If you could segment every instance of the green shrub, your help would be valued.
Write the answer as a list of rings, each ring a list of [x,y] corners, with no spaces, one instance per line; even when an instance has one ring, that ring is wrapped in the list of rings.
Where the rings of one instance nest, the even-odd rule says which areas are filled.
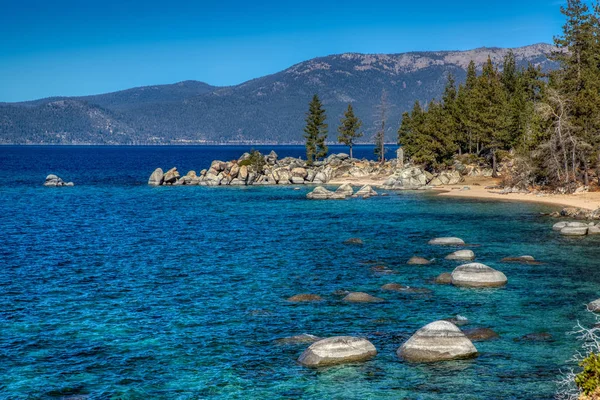
[[[583,368],[582,372],[576,375],[575,380],[576,385],[582,392],[584,394],[588,395],[600,388],[600,357],[594,353],[590,353],[588,357],[581,361],[579,365]]]

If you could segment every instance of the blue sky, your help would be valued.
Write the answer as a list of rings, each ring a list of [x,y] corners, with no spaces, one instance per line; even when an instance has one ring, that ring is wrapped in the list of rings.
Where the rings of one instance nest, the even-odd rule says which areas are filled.
[[[514,47],[541,42],[551,42],[554,35],[559,33],[563,20],[559,10],[561,0],[511,0],[482,2],[473,0],[367,1],[247,1],[156,1],[106,0],[98,2],[53,0],[3,0],[0,15],[0,101],[20,101],[56,95],[80,95],[102,93],[137,86],[168,83],[192,79],[216,85],[231,85],[281,70],[306,59],[343,52],[396,53],[408,51],[469,49],[484,46]]]

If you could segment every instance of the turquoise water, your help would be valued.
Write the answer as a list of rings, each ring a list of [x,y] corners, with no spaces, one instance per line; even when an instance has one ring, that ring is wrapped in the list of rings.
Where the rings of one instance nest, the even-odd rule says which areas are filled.
[[[393,193],[388,197],[317,202],[304,199],[309,189],[276,188],[146,187],[147,176],[156,166],[203,169],[212,158],[235,158],[241,149],[179,148],[38,148],[0,147],[0,164],[5,174],[0,189],[0,358],[0,397],[13,399],[88,396],[92,399],[193,399],[216,398],[251,399],[290,398],[319,399],[550,399],[555,391],[555,381],[579,344],[569,333],[577,322],[592,323],[584,304],[600,296],[599,239],[563,239],[550,229],[554,220],[538,214],[554,208],[539,205],[444,199],[425,193]],[[430,365],[409,365],[397,359],[394,351],[417,329],[432,321],[460,314],[472,321],[467,327],[489,327],[500,333],[500,340],[476,343],[479,359]],[[378,357],[366,363],[318,370],[305,369],[295,362],[307,345],[278,345],[276,339],[304,333],[322,336],[351,335],[368,337],[378,349]],[[428,246],[429,238],[449,235],[463,237],[477,254],[478,260],[504,272],[510,281],[504,289],[472,290],[430,284],[429,279],[442,272],[450,272],[458,263],[442,260],[452,249]],[[388,300],[380,304],[343,304],[336,290],[364,291]],[[378,290],[382,284],[391,282],[432,289],[432,294],[406,295]],[[78,184],[73,188],[46,188],[39,186],[50,171]],[[318,293],[327,300],[321,303],[291,304],[284,299],[298,293]],[[502,256],[533,255],[544,265],[502,264]],[[553,334],[553,342],[518,342],[513,340],[535,331]],[[404,263],[413,255],[438,258],[430,266],[409,266]],[[372,265],[386,265],[398,273],[384,276],[371,270]],[[361,247],[344,246],[343,240],[359,236],[366,244]],[[278,148],[279,155],[296,154],[300,148]]]

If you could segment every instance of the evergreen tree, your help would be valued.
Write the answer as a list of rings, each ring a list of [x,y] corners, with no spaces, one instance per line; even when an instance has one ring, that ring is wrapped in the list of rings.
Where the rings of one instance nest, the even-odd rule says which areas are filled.
[[[340,125],[338,128],[338,142],[345,145],[349,146],[350,158],[353,158],[353,145],[355,144],[355,140],[363,136],[363,132],[358,132],[362,125],[362,123],[359,118],[355,116],[352,105],[348,103],[348,106]]]
[[[325,123],[326,117],[326,113],[317,94],[315,94],[312,99],[309,105],[309,110],[306,117],[306,126],[304,129],[304,137],[306,140],[306,148],[307,162],[310,166],[314,161],[326,156],[328,151],[326,143],[328,128],[327,124]]]

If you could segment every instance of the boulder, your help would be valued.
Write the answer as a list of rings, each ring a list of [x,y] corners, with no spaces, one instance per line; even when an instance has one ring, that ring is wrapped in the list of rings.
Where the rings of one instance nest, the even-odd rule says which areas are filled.
[[[332,198],[332,197],[334,193],[328,190],[321,186],[318,186],[311,192],[306,195],[307,199],[318,200],[323,200]]]
[[[406,289],[407,287],[403,285],[396,283],[390,283],[383,285],[381,288],[381,290],[388,291],[400,291]]]
[[[246,165],[242,165],[239,169],[238,174],[238,178],[243,181],[246,181],[248,177],[249,173],[248,168]]]
[[[434,283],[439,284],[451,284],[452,282],[452,275],[449,273],[443,273],[439,275],[434,279]]]
[[[462,239],[455,237],[443,237],[441,238],[437,238],[433,239],[428,242],[431,245],[448,245],[461,246],[465,245],[465,243]]]
[[[501,262],[514,263],[535,264],[541,264],[540,262],[536,261],[534,257],[532,256],[526,255],[522,255],[524,256],[510,257],[506,257],[502,259],[501,258]]]
[[[148,185],[155,186],[159,186],[163,184],[164,178],[164,174],[162,169],[161,168],[157,168],[151,175],[148,181]]]
[[[323,300],[321,296],[313,294],[299,294],[288,298],[287,301],[292,302],[314,302],[321,301]]]
[[[408,265],[427,265],[431,264],[431,261],[421,257],[413,256],[415,257],[410,258],[407,262]]]
[[[503,273],[480,263],[471,263],[458,266],[452,273],[452,284],[456,286],[477,288],[488,287],[498,287],[506,285],[507,279]]]
[[[362,245],[365,243],[359,238],[351,238],[344,241],[343,244],[348,245]]]
[[[304,184],[305,181],[304,178],[300,177],[293,176],[290,180],[292,184]]]
[[[585,226],[579,227],[573,227],[569,226],[565,227],[560,230],[560,234],[563,236],[584,236],[588,234],[589,227],[586,224]]]
[[[345,296],[342,300],[346,302],[361,303],[377,303],[385,301],[383,300],[385,299],[378,298],[363,292],[351,292]]]
[[[567,227],[568,223],[569,222],[563,221],[559,222],[558,222],[553,225],[553,230],[558,231],[562,230],[563,228]]]
[[[46,177],[45,181],[44,186],[51,187],[70,186],[74,186],[73,182],[64,182],[61,178],[56,175],[52,174],[51,174]]]
[[[487,328],[474,328],[472,329],[468,329],[463,331],[466,337],[473,341],[486,341],[496,339],[500,337],[496,332],[491,329]]]
[[[590,302],[587,306],[588,311],[594,312],[596,313],[600,313],[600,299],[597,299],[597,300]]]
[[[596,235],[600,234],[600,226],[594,225],[595,226],[590,226],[588,229],[588,235]]]
[[[291,170],[291,175],[293,179],[293,177],[302,178],[303,181],[308,175],[308,173],[306,169],[301,167],[296,167]]]
[[[270,165],[275,165],[277,161],[278,157],[277,153],[272,150],[265,158],[266,163]]]
[[[176,168],[175,167],[167,171],[164,175],[163,182],[166,184],[172,184],[176,182],[180,177],[180,175]]]
[[[397,350],[397,356],[409,362],[434,362],[461,359],[475,358],[478,354],[477,350],[473,344],[457,326],[447,321],[437,321],[427,325],[419,330]]]
[[[349,197],[353,195],[354,191],[351,185],[349,184],[342,184],[335,192],[336,194],[341,195],[345,197]]]
[[[452,253],[445,257],[446,260],[451,260],[468,261],[473,260],[475,259],[475,255],[473,251],[469,250],[460,250],[453,253]]]
[[[515,342],[548,342],[553,341],[553,337],[550,333],[544,332],[540,332],[542,333],[533,333],[527,334],[519,338],[514,339]]]
[[[365,339],[347,336],[339,336],[325,339],[315,342],[304,351],[299,358],[298,362],[303,365],[309,367],[319,367],[340,364],[366,361],[376,356],[377,352],[376,348],[372,343]]]
[[[378,194],[375,190],[374,191],[370,185],[366,185],[359,189],[359,191],[355,194],[359,197],[363,197],[367,196],[369,197],[373,196],[377,196]]]
[[[309,334],[300,334],[302,335],[297,335],[289,337],[278,339],[276,341],[277,344],[285,345],[290,344],[294,344],[313,343],[323,339],[322,338]]]

